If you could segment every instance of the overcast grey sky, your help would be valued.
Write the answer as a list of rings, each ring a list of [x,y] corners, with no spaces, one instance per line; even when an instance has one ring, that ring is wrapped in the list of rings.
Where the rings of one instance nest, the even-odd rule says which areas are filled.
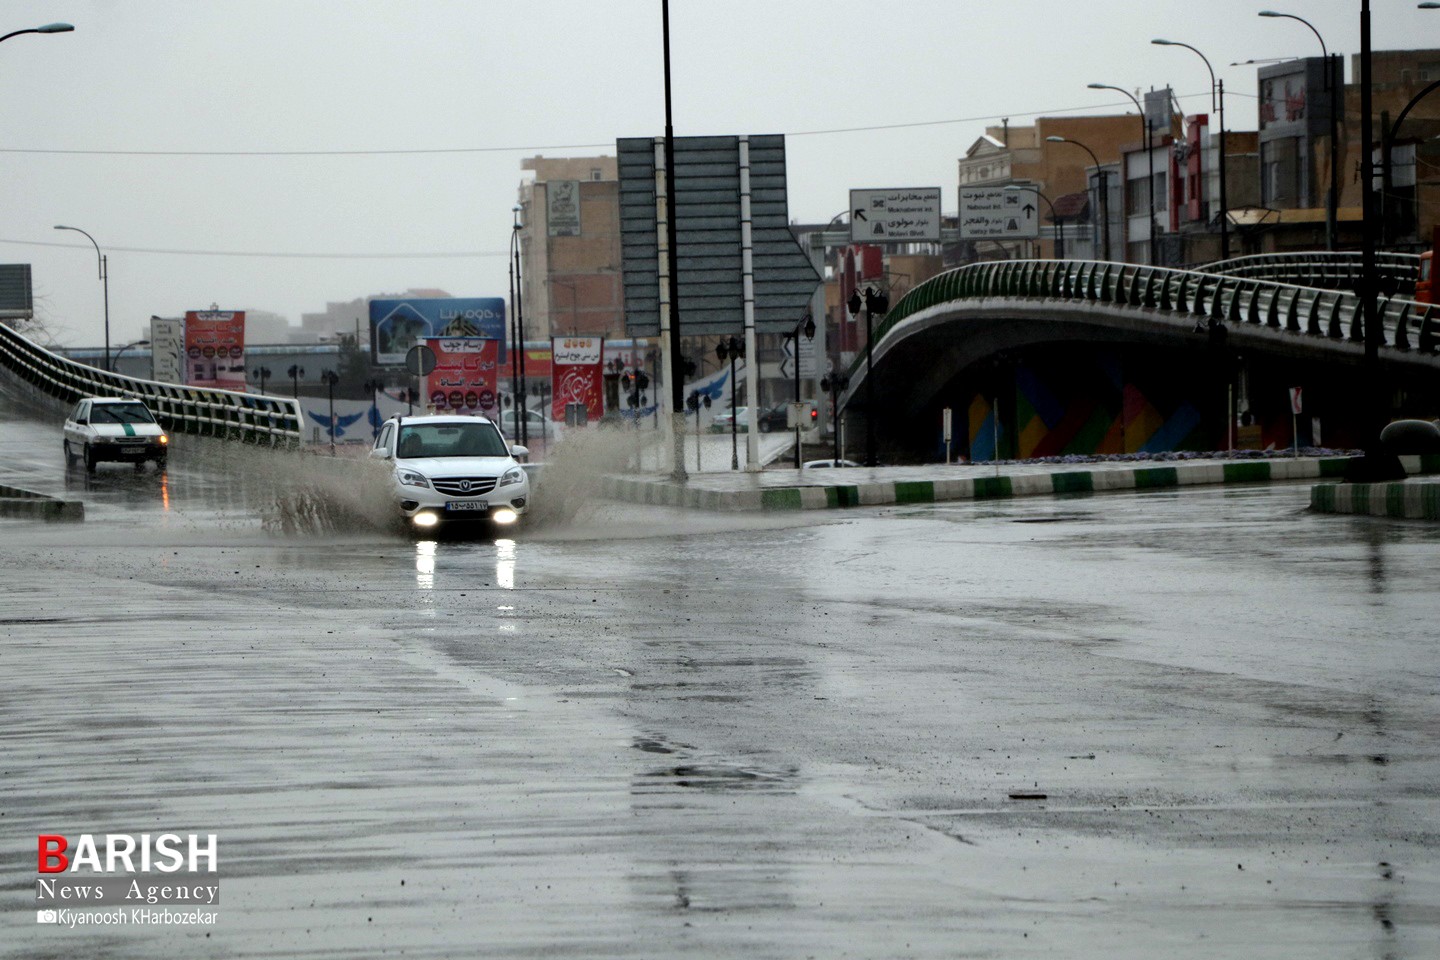
[[[81,235],[51,229],[65,223],[90,231],[109,257],[112,343],[142,337],[152,314],[171,316],[211,305],[276,311],[294,322],[327,302],[415,287],[440,287],[458,296],[506,296],[509,229],[522,157],[613,154],[616,137],[660,135],[664,125],[660,0],[8,0],[0,5],[0,34],[53,21],[74,23],[74,34],[14,36],[0,50],[0,262],[32,262],[38,311],[66,344],[100,344],[102,299],[94,251]],[[1119,95],[1085,88],[1094,81],[1135,89],[1171,84],[1188,110],[1208,104],[1208,73],[1189,51],[1149,45],[1159,35],[1202,49],[1226,82],[1228,127],[1255,129],[1255,69],[1231,61],[1317,54],[1319,45],[1302,23],[1256,17],[1267,6],[1309,18],[1336,53],[1358,51],[1360,0],[969,0],[671,0],[676,135],[787,133],[791,218],[823,222],[846,208],[850,187],[941,186],[945,210],[955,210],[956,158],[1000,116],[1020,126],[1045,113],[1124,113]],[[1376,49],[1440,47],[1440,11],[1418,11],[1413,0],[1373,0]]]

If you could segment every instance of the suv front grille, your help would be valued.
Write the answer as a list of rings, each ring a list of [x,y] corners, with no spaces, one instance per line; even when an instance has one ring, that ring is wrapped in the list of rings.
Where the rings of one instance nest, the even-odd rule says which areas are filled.
[[[496,485],[497,477],[457,477],[432,479],[432,485],[437,492],[450,496],[463,497],[471,497],[483,495],[492,491]]]

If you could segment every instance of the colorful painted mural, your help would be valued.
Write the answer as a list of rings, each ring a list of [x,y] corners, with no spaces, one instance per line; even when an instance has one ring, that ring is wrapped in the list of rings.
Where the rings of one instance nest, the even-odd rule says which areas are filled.
[[[1075,454],[1112,454],[1201,448],[1205,444],[1196,399],[1202,386],[1192,377],[1159,374],[1151,364],[1128,376],[1121,352],[1101,347],[1078,347],[1037,352],[1015,360],[994,374],[994,383],[988,391],[973,394],[968,409],[970,460],[1024,459]]]

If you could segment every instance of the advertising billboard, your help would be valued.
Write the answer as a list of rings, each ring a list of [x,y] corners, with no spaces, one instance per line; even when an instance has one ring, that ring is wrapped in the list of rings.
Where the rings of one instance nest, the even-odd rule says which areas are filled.
[[[245,311],[206,310],[186,312],[184,322],[185,364],[185,385],[244,391],[246,386],[244,350]]]
[[[437,413],[481,414],[487,416],[497,413],[499,404],[498,390],[499,344],[496,340],[480,338],[428,338],[423,342],[433,350],[436,360],[435,368],[424,378],[423,388],[427,406]]]
[[[566,422],[566,405],[572,403],[584,403],[587,407],[587,420],[596,421],[604,414],[603,363],[603,337],[568,337],[552,339],[551,377],[552,385],[552,417],[561,422]]]
[[[372,355],[373,362],[378,365],[402,365],[409,349],[422,340],[433,338],[484,338],[497,341],[499,362],[505,362],[506,308],[503,298],[419,298],[415,299],[374,299],[369,303]]]

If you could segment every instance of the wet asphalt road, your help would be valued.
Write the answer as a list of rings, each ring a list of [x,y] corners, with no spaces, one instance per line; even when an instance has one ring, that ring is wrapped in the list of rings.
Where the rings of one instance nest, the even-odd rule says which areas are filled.
[[[0,955],[35,957],[600,957],[1431,957],[1440,955],[1440,845],[1435,571],[1440,530],[1420,524],[1306,514],[1307,487],[1279,486],[864,510],[786,518],[693,514],[593,504],[576,524],[523,531],[511,541],[411,542],[375,533],[278,538],[261,529],[276,469],[176,452],[165,478],[106,467],[94,481],[62,474],[54,424],[0,425],[1,481],[84,497],[89,520],[69,527],[0,521],[0,731],[0,848],[5,866]],[[36,834],[148,830],[220,834],[221,920],[213,927],[71,931],[32,922]]]

